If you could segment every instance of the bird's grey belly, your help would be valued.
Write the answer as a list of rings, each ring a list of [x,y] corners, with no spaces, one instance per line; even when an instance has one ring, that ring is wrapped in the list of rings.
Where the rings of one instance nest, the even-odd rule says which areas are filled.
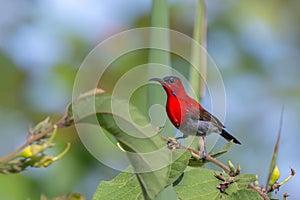
[[[209,134],[213,132],[218,133],[220,132],[220,129],[214,125],[209,121],[204,121],[192,119],[187,119],[187,121],[180,126],[179,129],[184,135],[204,136]]]

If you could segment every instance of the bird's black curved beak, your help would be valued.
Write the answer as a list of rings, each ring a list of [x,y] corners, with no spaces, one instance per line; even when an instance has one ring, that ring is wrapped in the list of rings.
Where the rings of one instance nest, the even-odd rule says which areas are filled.
[[[158,78],[152,78],[148,80],[151,81],[156,81],[160,83],[164,82],[163,81],[162,79]]]

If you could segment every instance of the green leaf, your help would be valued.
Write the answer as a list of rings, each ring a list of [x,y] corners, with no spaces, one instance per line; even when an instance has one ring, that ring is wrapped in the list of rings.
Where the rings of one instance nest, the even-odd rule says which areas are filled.
[[[94,195],[93,200],[104,199],[108,200],[121,199],[143,199],[142,189],[139,183],[139,178],[132,173],[122,172],[115,178],[111,181],[101,181]],[[168,168],[168,174],[167,185],[171,184],[181,175],[187,164],[190,155],[188,151],[185,151],[179,159],[173,162]],[[150,173],[139,174],[140,178],[144,181],[151,181],[151,176],[159,172],[152,172]],[[184,150],[176,150],[172,152],[172,155],[182,153],[180,152]],[[153,184],[151,188],[155,188]],[[143,188],[149,190],[150,188]],[[175,157],[177,156],[172,156]],[[154,184],[156,183],[151,183]]]
[[[240,175],[235,177],[236,182],[232,183],[225,191],[227,193],[221,193],[217,187],[222,181],[216,178],[214,174],[219,174],[220,172],[210,170],[203,168],[196,168],[198,169],[193,169],[187,172],[186,171],[182,180],[179,184],[174,187],[175,191],[180,199],[211,199],[209,200],[218,199],[226,199],[234,193],[240,190],[247,188],[248,184],[255,180],[255,175],[249,174]],[[228,175],[224,174],[226,181],[229,177]]]
[[[134,107],[130,105],[125,101],[111,98],[111,96],[100,91],[94,95],[90,92],[81,96],[68,107],[64,121],[68,124],[75,122],[80,123],[85,123],[98,124],[112,135],[121,145],[123,149],[127,151],[127,156],[131,164],[141,186],[145,199],[152,199],[167,186],[171,184],[182,174],[186,167],[191,156],[189,151],[183,150],[178,150],[170,151],[160,136],[148,123],[147,119]],[[142,124],[144,125],[144,127],[138,126]]]
[[[168,176],[167,185],[169,185],[176,181],[178,178],[183,172],[187,166],[190,158],[191,157],[191,153],[189,151],[178,149],[176,149],[170,152],[172,152],[172,162],[168,167]],[[179,158],[176,160],[174,160],[174,158]]]
[[[259,200],[263,200],[263,198],[255,191],[251,189],[243,189],[241,190],[240,190],[235,193],[234,193],[228,197],[228,200],[239,200],[244,199]]]
[[[154,200],[167,200],[165,199],[172,200],[178,200],[178,198],[174,190],[172,185],[170,185],[157,195]]]
[[[121,173],[111,181],[101,181],[93,197],[93,200],[97,200],[104,199],[108,200],[119,199],[143,199],[143,196],[142,191],[137,178],[134,174],[124,172],[122,173]]]
[[[210,153],[211,157],[214,157],[215,158],[220,156],[224,154],[225,153],[227,153],[230,149],[233,143],[233,141],[231,141],[227,143],[222,149],[215,153]]]
[[[51,124],[50,119],[48,116],[46,119],[38,123],[34,128],[29,131],[30,133],[35,134],[42,133],[44,132],[52,126],[52,122]]]

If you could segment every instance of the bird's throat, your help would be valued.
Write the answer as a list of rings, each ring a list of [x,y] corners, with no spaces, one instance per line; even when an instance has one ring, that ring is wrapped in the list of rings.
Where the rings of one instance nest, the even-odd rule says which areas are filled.
[[[170,120],[174,126],[178,128],[180,125],[182,121],[182,111],[181,109],[182,105],[180,105],[180,102],[176,96],[172,95],[168,95],[166,109],[167,114]]]

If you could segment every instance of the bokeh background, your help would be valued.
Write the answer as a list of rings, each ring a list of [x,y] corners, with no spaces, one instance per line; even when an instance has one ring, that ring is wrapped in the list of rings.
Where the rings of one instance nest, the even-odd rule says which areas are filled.
[[[208,24],[208,51],[219,68],[224,80],[227,97],[227,108],[226,123],[229,130],[242,141],[242,145],[233,147],[229,153],[222,157],[225,162],[229,157],[235,163],[241,163],[243,173],[257,173],[261,184],[265,183],[273,149],[279,127],[281,107],[285,106],[281,143],[278,160],[278,164],[282,179],[289,175],[291,166],[300,173],[300,136],[298,132],[300,128],[300,25],[300,1],[296,0],[285,1],[273,0],[262,1],[258,0],[247,1],[229,0],[212,0],[207,2]],[[110,36],[123,30],[150,25],[151,1],[125,0],[100,1],[94,0],[63,1],[53,0],[36,1],[14,0],[8,1],[0,0],[0,139],[0,154],[4,155],[24,142],[29,127],[49,116],[54,122],[63,115],[65,107],[71,100],[73,83],[76,72],[86,55],[100,42]],[[67,141],[72,141],[72,150],[61,160],[45,169],[32,169],[16,175],[0,175],[0,198],[8,200],[39,199],[41,194],[51,197],[76,192],[84,194],[90,200],[100,180],[109,180],[118,173],[100,163],[92,157],[81,143],[74,128],[59,131],[57,139],[58,149],[62,149]],[[171,28],[191,36],[193,28],[196,0],[170,0],[170,24]],[[101,82],[101,87],[108,91],[112,90],[115,82],[125,71],[136,65],[147,62],[147,53],[141,52],[129,56],[113,66]],[[289,193],[292,199],[300,199],[299,189],[300,179],[297,174],[292,180],[282,187],[277,197],[281,197],[282,193]],[[111,50],[119,47],[116,43]],[[53,154],[57,153],[54,149]]]

